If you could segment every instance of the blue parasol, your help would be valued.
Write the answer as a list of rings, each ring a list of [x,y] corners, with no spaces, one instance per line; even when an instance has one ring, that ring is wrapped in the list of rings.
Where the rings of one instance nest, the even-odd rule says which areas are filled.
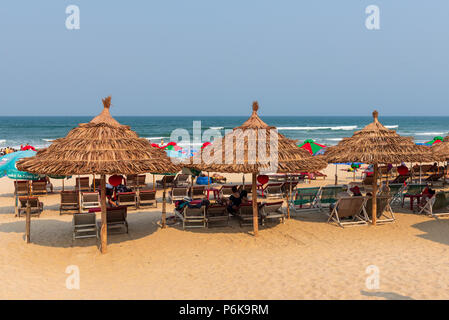
[[[23,158],[31,157],[35,155],[37,151],[27,150],[25,151],[19,151],[8,154],[0,158],[0,172],[1,176],[6,176],[11,179],[20,180],[38,180],[44,176],[33,174],[28,172],[20,171],[16,168],[17,161]]]

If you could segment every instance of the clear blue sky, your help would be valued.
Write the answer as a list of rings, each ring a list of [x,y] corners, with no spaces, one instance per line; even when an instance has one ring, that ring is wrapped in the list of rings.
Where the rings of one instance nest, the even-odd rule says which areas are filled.
[[[50,0],[40,1],[2,0],[0,6],[0,115],[93,115],[98,113],[102,97],[111,94],[115,115],[172,115],[196,114],[246,115],[253,99],[259,100],[262,115],[331,115],[339,113],[346,115],[370,115],[374,106],[384,115],[449,114],[449,0],[316,0],[300,1],[232,0],[220,1],[202,0],[138,1],[74,0]],[[380,30],[370,31],[365,28],[365,7],[373,3],[380,7]],[[80,7],[80,30],[67,30],[65,26],[65,9],[70,3]]]

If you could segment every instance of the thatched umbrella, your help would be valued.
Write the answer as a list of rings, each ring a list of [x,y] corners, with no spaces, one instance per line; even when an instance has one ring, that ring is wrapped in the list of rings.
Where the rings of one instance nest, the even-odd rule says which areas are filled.
[[[378,164],[398,164],[404,161],[411,162],[415,162],[433,161],[433,157],[428,147],[416,145],[411,137],[402,137],[394,131],[383,126],[378,120],[378,112],[374,110],[373,115],[374,121],[361,130],[354,133],[352,137],[342,139],[336,146],[330,147],[326,150],[325,157],[328,163],[353,162],[360,162],[374,165],[373,199],[372,212],[372,221],[375,226],[376,220],[377,205],[376,201],[378,170]]]
[[[256,177],[259,172],[272,172],[287,173],[305,171],[315,171],[323,169],[327,166],[326,162],[313,157],[308,151],[300,148],[296,145],[296,141],[289,139],[278,133],[276,128],[268,125],[260,119],[257,113],[259,107],[256,100],[252,106],[253,111],[249,119],[240,126],[235,128],[221,139],[217,139],[211,144],[207,146],[190,159],[193,166],[201,170],[208,171],[234,173],[252,173],[252,179],[253,219],[254,233],[257,236],[258,228],[257,196],[256,189]]]
[[[438,161],[442,161],[445,162],[443,173],[443,183],[445,183],[447,162],[449,159],[449,135],[444,138],[442,142],[434,145],[431,149],[435,157]]]
[[[34,157],[24,159],[18,163],[17,167],[28,172],[55,175],[65,175],[96,174],[101,175],[101,216],[102,220],[101,235],[101,251],[105,253],[107,245],[106,204],[105,190],[106,180],[106,174],[135,174],[151,172],[179,172],[178,166],[174,165],[163,150],[152,147],[148,140],[140,137],[126,125],[122,125],[111,116],[109,111],[111,100],[111,96],[103,99],[104,108],[102,112],[88,123],[82,124],[70,131],[65,138],[57,139],[48,147],[39,151]]]

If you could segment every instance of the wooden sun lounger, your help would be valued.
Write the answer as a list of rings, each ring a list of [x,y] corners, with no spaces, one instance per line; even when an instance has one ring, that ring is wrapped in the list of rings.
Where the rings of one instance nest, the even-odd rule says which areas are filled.
[[[264,190],[258,190],[258,194],[266,198],[272,198],[281,199],[283,198],[283,194],[282,189],[283,183],[267,183],[263,189]]]
[[[72,223],[73,233],[73,239],[96,237],[98,237],[98,233],[96,221],[96,217],[95,213],[78,213],[73,215]]]
[[[75,183],[75,190],[84,191],[90,191],[91,189],[89,183],[89,177],[77,177]]]
[[[253,224],[253,210],[252,203],[247,203],[249,204],[242,204],[239,209],[238,217],[240,221],[240,226],[252,226]],[[260,214],[258,218],[260,219]]]
[[[156,208],[157,206],[156,191],[150,190],[140,190],[137,195],[137,205],[139,208],[145,205],[154,205]]]
[[[47,182],[45,181],[32,181],[31,186],[32,184],[32,194],[38,194],[43,195],[43,194],[47,195],[48,194],[47,189]]]
[[[18,217],[21,217],[21,214],[26,215],[27,206],[27,202],[29,202],[30,208],[30,212],[32,216],[37,216],[39,217],[43,210],[43,203],[39,201],[38,197],[19,197]]]
[[[61,215],[63,211],[75,211],[78,213],[80,212],[79,193],[76,191],[61,191],[60,211],[60,215]]]
[[[107,228],[108,230],[113,229],[120,229],[125,228],[125,232],[128,233],[127,211],[127,207],[113,207],[111,208],[107,208],[106,213]],[[98,220],[97,224],[98,234],[101,230],[101,226],[102,222]]]
[[[206,216],[206,207],[202,206],[198,208],[194,207],[195,208],[190,208],[189,209],[188,204],[181,213],[175,210],[175,214],[182,220],[183,226],[184,231],[186,227],[193,227],[191,228],[200,227],[205,228],[206,226],[207,221]]]
[[[328,222],[332,221],[343,227],[347,225],[367,225],[368,217],[365,208],[365,204],[367,199],[363,197],[346,197],[344,198],[340,198],[336,203],[329,217]],[[350,220],[345,220],[345,218],[350,218]]]
[[[29,181],[14,181],[15,191],[16,195],[20,196],[23,195],[28,195],[30,190],[29,189],[30,184]]]
[[[161,180],[157,180],[156,182],[157,186],[162,187],[163,187],[165,180],[165,184],[166,188],[174,185],[174,181],[175,177],[174,175],[165,175]]]
[[[259,210],[261,218],[262,225],[263,225],[269,220],[280,220],[283,224],[285,221],[285,213],[282,209],[283,201],[279,201],[275,202],[267,203],[262,204]]]
[[[222,205],[214,204],[207,207],[206,212],[207,223],[207,227],[210,227],[210,223],[224,223],[227,227],[229,224],[229,214],[227,211],[226,206]]]
[[[240,188],[240,185],[226,185],[222,185],[219,191],[220,198],[227,198],[231,196],[232,194],[232,188],[235,186],[238,188]]]
[[[175,187],[189,186],[190,184],[188,180],[190,176],[191,175],[185,174],[178,174],[174,180],[173,182]]]
[[[410,177],[410,175],[400,175],[398,176],[393,180],[388,183],[390,184],[402,184],[406,182]]]
[[[100,201],[99,192],[82,192],[81,195],[81,210],[83,211],[87,211],[91,208],[95,208],[100,206]]]
[[[123,192],[117,194],[117,202],[119,206],[132,207],[134,207],[134,209],[137,209],[137,201],[136,192]]]
[[[198,186],[192,186],[190,189],[190,195],[193,200],[200,199],[206,199],[206,195],[205,192],[206,186],[202,185]]]
[[[188,197],[189,189],[186,187],[172,187],[172,189],[169,194],[170,198],[173,203],[178,200],[182,200],[187,197]]]
[[[317,205],[321,191],[321,187],[311,187],[309,188],[297,188],[295,192],[294,198],[292,200],[292,207],[294,211],[303,210],[309,210],[313,209],[315,210],[319,208]]]
[[[321,189],[319,196],[317,199],[317,204],[316,202],[317,207],[321,210],[323,207],[323,205],[330,206],[330,205],[335,203],[338,201],[337,196],[340,193],[344,191],[344,190],[343,186],[322,186]]]

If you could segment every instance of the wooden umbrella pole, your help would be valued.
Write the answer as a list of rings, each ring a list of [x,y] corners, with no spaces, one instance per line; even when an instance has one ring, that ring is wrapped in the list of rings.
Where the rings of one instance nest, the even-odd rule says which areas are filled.
[[[257,192],[256,187],[257,183],[256,178],[256,173],[253,172],[252,175],[252,195],[253,215],[253,224],[254,236],[258,236],[258,216],[257,197]]]
[[[372,206],[372,224],[375,225],[376,225],[377,213],[377,188],[378,168],[378,164],[374,164],[374,171],[373,176],[374,174],[373,183],[373,187]]]
[[[164,178],[163,181],[163,195],[162,212],[162,228],[166,228],[166,183]]]
[[[289,200],[289,190],[287,190],[286,195],[287,212],[287,216],[289,220],[290,219],[290,215]],[[287,184],[288,187],[289,179],[288,181],[288,176],[286,173],[285,177],[285,181]]]
[[[104,253],[103,254],[107,252],[107,223],[106,192],[106,176],[102,173],[100,182],[101,190],[101,229],[100,233],[101,237],[101,253]]]
[[[338,165],[335,165],[335,185],[339,184],[338,183],[338,170],[337,172]]]
[[[93,191],[97,190],[96,189],[95,180],[95,175],[93,175]]]
[[[153,191],[155,191],[155,176],[156,175],[152,174],[153,180]]]
[[[31,215],[31,209],[29,200],[29,196],[27,199],[26,210],[26,243],[30,243],[30,233]]]

